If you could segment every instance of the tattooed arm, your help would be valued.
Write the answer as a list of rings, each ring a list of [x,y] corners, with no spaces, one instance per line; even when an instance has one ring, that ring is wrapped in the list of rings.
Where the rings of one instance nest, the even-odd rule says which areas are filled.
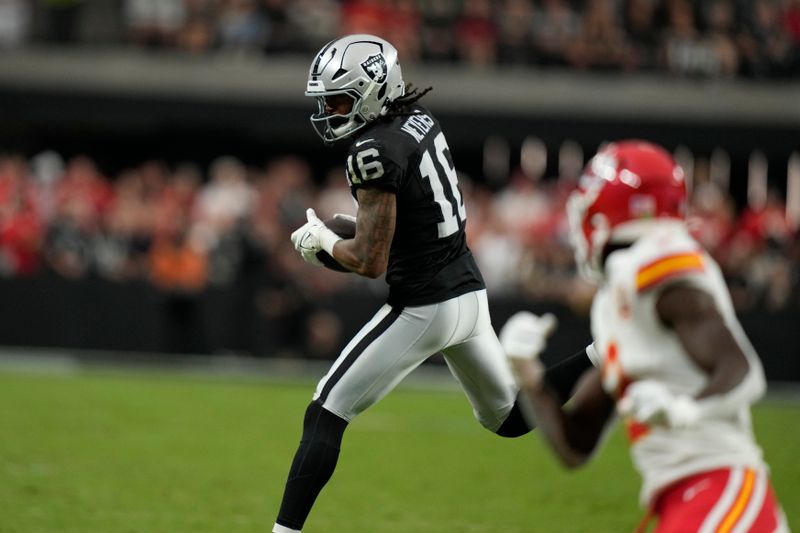
[[[396,218],[396,194],[373,188],[363,188],[357,190],[357,197],[359,205],[356,223],[356,235],[354,239],[347,239],[338,241],[333,248],[333,256],[342,265],[360,275],[372,278],[377,278],[385,272],[388,264],[389,251],[394,234]]]

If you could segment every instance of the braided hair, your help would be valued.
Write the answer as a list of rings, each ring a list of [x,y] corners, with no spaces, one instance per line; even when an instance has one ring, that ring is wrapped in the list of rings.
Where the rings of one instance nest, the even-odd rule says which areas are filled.
[[[419,100],[425,95],[433,89],[433,87],[429,87],[421,91],[421,92],[410,83],[405,85],[405,94],[395,100],[387,102],[386,107],[386,111],[383,116],[389,119],[397,117],[415,115],[415,111],[409,111],[408,107]]]

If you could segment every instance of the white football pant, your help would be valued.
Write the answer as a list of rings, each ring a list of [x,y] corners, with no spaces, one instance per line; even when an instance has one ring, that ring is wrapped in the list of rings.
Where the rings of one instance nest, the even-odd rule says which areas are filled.
[[[496,431],[508,415],[516,399],[518,388],[499,341],[492,327],[485,290],[479,290],[439,303],[417,307],[393,308],[389,304],[384,305],[350,342],[318,385],[313,398],[320,401],[324,408],[348,421],[384,397],[405,377],[431,355],[441,351],[449,368],[468,396],[477,420],[489,430]]]

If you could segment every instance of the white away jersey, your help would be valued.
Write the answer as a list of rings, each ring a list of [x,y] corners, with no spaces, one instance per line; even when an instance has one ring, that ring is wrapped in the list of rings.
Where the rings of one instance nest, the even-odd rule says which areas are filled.
[[[591,315],[592,332],[602,363],[603,387],[613,397],[620,399],[628,383],[649,378],[661,382],[674,394],[694,395],[705,386],[707,376],[692,361],[673,332],[665,327],[657,316],[656,303],[661,291],[675,282],[688,283],[712,295],[724,320],[749,360],[752,372],[763,372],[760,362],[736,318],[726,285],[717,264],[683,228],[669,225],[638,240],[631,247],[612,252],[605,263],[606,280],[594,299]],[[678,430],[646,426],[625,420],[633,460],[643,479],[641,502],[646,505],[659,490],[688,475],[726,466],[739,465],[764,468],[760,450],[753,439],[748,405],[743,404],[736,416],[715,420],[704,420],[695,427]]]

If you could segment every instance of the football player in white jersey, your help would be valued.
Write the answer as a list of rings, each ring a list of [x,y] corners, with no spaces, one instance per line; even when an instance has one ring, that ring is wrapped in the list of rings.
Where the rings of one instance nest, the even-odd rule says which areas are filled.
[[[640,500],[649,512],[641,527],[642,531],[650,518],[657,517],[657,533],[720,532],[784,532],[789,530],[769,481],[768,470],[752,432],[749,408],[766,390],[761,362],[736,318],[720,268],[688,233],[685,223],[686,191],[683,172],[666,150],[641,140],[611,143],[592,158],[567,206],[577,263],[582,273],[600,283],[591,309],[591,326],[598,365],[588,370],[579,382],[571,403],[564,408],[543,380],[537,358],[556,322],[551,317],[522,312],[510,318],[499,335],[527,401],[527,414],[536,422],[556,456],[568,467],[581,466],[594,452],[605,429],[619,413],[627,430],[633,462],[643,478]]]

